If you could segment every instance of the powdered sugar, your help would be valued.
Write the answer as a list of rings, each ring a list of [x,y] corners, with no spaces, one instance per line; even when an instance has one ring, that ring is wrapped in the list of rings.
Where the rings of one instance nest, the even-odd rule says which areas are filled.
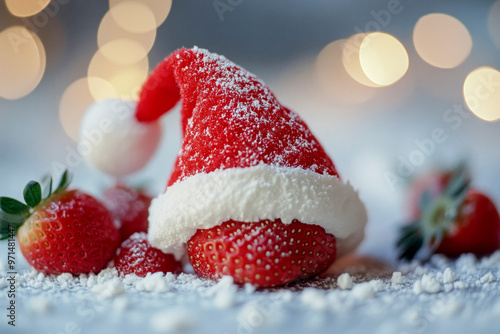
[[[202,279],[192,274],[182,274],[178,275],[157,273],[144,278],[133,275],[119,276],[113,268],[106,269],[97,274],[47,276],[25,267],[20,269],[17,286],[19,298],[20,315],[29,312],[30,316],[47,316],[51,318],[63,314],[71,320],[79,321],[79,314],[97,324],[112,322],[123,323],[123,333],[133,332],[138,326],[160,332],[191,330],[203,332],[207,324],[215,325],[223,332],[249,332],[266,327],[270,332],[324,330],[334,325],[343,331],[372,331],[360,324],[360,319],[375,324],[384,323],[383,329],[391,328],[393,332],[409,332],[421,326],[430,326],[435,329],[428,332],[439,332],[436,328],[446,325],[449,319],[466,328],[466,323],[480,319],[493,332],[500,330],[497,320],[499,313],[500,286],[496,275],[500,272],[499,263],[491,264],[494,259],[487,258],[470,262],[471,257],[466,255],[456,261],[447,260],[445,266],[437,266],[433,263],[414,263],[402,265],[406,273],[399,279],[400,268],[395,272],[358,271],[352,275],[345,273],[337,277],[325,277],[292,284],[287,287],[265,290],[255,290],[253,286],[237,287],[229,276],[217,282]],[[65,332],[66,318],[59,327],[44,331]],[[0,272],[0,280],[5,281],[5,272]],[[92,331],[82,327],[82,332]],[[419,294],[413,293],[416,286]]]
[[[451,283],[455,282],[456,278],[456,274],[448,267],[449,268],[446,268],[442,275],[442,279],[443,283],[448,284],[446,283]]]
[[[417,280],[414,284],[413,291],[414,289],[415,294],[428,293],[432,294],[433,293],[437,293],[441,291],[442,287],[440,283],[438,282],[436,278],[426,274],[424,274],[421,279],[422,280]]]
[[[172,287],[168,281],[165,278],[164,274],[162,272],[152,273],[148,273],[144,279],[137,279],[135,285],[138,290],[141,291],[155,292],[158,293],[170,291]]]
[[[398,284],[402,284],[403,282],[402,276],[401,272],[394,272],[392,275],[391,282],[396,285]]]
[[[337,283],[339,288],[344,290],[348,290],[352,288],[353,286],[353,282],[350,275],[347,273],[342,273],[337,279]]]
[[[349,183],[344,184],[335,176],[323,175],[297,168],[262,165],[241,169],[237,168],[220,170],[207,174],[201,173],[188,178],[167,188],[166,192],[153,200],[150,210],[149,240],[152,245],[180,258],[184,252],[184,244],[198,229],[214,227],[230,219],[246,222],[257,222],[262,219],[272,219],[281,218],[282,222],[287,224],[296,219],[302,222],[320,225],[337,238],[339,257],[355,248],[363,240],[365,224],[367,220],[366,211],[357,194]],[[184,203],[190,203],[188,207]]]

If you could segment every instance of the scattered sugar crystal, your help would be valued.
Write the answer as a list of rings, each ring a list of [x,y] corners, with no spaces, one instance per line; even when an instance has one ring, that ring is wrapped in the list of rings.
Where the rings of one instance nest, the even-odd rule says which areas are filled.
[[[91,288],[97,284],[97,277],[92,273],[90,273],[87,282],[87,287]]]
[[[97,283],[102,283],[117,277],[119,276],[117,271],[116,268],[106,268],[102,270],[101,270],[97,276]]]
[[[349,273],[342,273],[337,279],[337,283],[339,288],[343,290],[347,290],[352,289],[353,285],[353,282],[351,276],[350,277]]]
[[[229,276],[223,276],[216,285],[212,288],[215,293],[214,305],[219,308],[229,308],[235,305],[236,295],[238,288],[234,283],[233,277]]]
[[[150,320],[150,324],[153,329],[158,332],[171,332],[184,331],[194,328],[196,323],[196,320],[192,312],[189,312],[188,310],[177,308],[172,308],[160,312],[155,314]]]
[[[423,275],[421,279],[416,281],[413,286],[413,290],[415,294],[420,294],[424,292],[429,293],[436,293],[440,292],[442,288],[440,283],[433,277],[429,275],[425,274],[426,275]]]
[[[444,271],[442,276],[443,283],[447,284],[448,283],[453,283],[456,279],[456,275],[448,266]]]
[[[328,309],[328,304],[325,298],[325,294],[321,291],[319,289],[311,288],[305,288],[301,293],[300,298],[303,304],[313,309],[321,311]]]
[[[455,281],[453,285],[455,289],[463,290],[468,288],[469,286],[470,285],[461,281]]]
[[[386,290],[386,287],[382,280],[378,279],[375,279],[368,282],[367,283],[372,287],[375,292],[378,292]]]
[[[494,281],[495,279],[492,273],[490,272],[488,272],[488,273],[481,277],[480,279],[480,283],[484,284],[486,283],[490,283]]]
[[[126,274],[122,279],[123,284],[128,285],[135,285],[138,281],[143,279],[135,274]]]
[[[373,287],[369,282],[364,282],[366,283],[360,283],[355,285],[352,289],[352,294],[355,298],[362,299],[369,299],[374,297],[375,295],[375,291]]]
[[[418,295],[424,292],[423,289],[422,285],[420,280],[418,280],[414,282],[413,289],[414,293]]]
[[[249,283],[245,283],[244,285],[244,289],[247,294],[250,294],[256,291],[256,287],[253,285]]]
[[[124,288],[119,278],[113,278],[111,280],[96,284],[91,288],[92,292],[96,293],[100,298],[105,299],[109,299],[121,294],[125,292]]]
[[[399,284],[403,284],[402,273],[400,272],[393,272],[393,274],[391,280],[392,284],[396,284],[395,285]]]
[[[63,283],[67,283],[73,280],[73,275],[69,273],[64,273],[57,276],[57,281],[62,284]]]
[[[442,290],[441,289],[441,285],[435,278],[427,274],[422,276],[421,282],[423,291],[424,291],[428,293],[437,293]]]
[[[136,285],[135,283],[136,288],[140,291],[145,291],[158,293],[167,292],[172,289],[171,285],[165,280],[162,272],[153,273],[153,274],[149,273],[142,279],[137,280]]]

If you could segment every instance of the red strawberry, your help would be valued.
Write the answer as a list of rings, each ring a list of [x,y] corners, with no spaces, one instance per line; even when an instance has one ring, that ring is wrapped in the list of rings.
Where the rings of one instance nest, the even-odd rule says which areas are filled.
[[[235,282],[241,284],[248,282],[259,287],[271,287],[284,285],[298,279],[303,279],[317,275],[325,271],[334,260],[336,253],[336,240],[334,236],[325,232],[321,226],[304,224],[295,220],[290,224],[283,224],[279,218],[274,221],[265,220],[255,223],[236,222],[231,220],[213,228],[198,230],[194,236],[188,241],[188,255],[195,272],[201,277],[215,279],[227,275],[233,276]]]
[[[416,182],[412,192],[415,199],[420,194],[420,201],[418,205],[413,204],[412,207],[418,207],[418,210],[413,210],[416,214],[412,223],[402,228],[401,235],[397,245],[401,249],[400,258],[411,259],[419,252],[422,247],[429,248],[431,252],[436,252],[451,256],[457,256],[463,253],[473,253],[477,255],[489,254],[500,248],[500,216],[492,200],[482,193],[470,188],[470,178],[463,165],[455,170],[434,174]]]
[[[56,274],[67,273],[76,274],[92,272],[96,273],[103,269],[111,259],[119,244],[119,231],[114,225],[109,211],[96,199],[78,190],[67,190],[70,180],[67,172],[65,172],[57,189],[52,193],[52,179],[46,191],[48,195],[42,199],[42,191],[39,183],[32,181],[27,185],[24,191],[24,198],[27,205],[13,199],[5,197],[0,197],[0,236],[4,239],[12,237],[16,230],[21,251],[28,262],[37,270],[47,274]]]
[[[119,273],[123,273],[124,275],[133,273],[144,278],[149,273],[162,272],[164,273],[171,272],[176,274],[182,272],[182,266],[180,262],[175,260],[173,255],[164,253],[160,250],[151,246],[148,241],[146,233],[135,233],[128,239],[123,242],[118,250],[114,260],[115,266]]]
[[[125,240],[134,233],[139,232],[147,232],[148,228],[148,222],[149,208],[152,198],[143,191],[129,188],[121,185],[118,185],[105,191],[103,198],[103,203],[107,206],[113,217],[118,223],[120,229],[121,241]]]

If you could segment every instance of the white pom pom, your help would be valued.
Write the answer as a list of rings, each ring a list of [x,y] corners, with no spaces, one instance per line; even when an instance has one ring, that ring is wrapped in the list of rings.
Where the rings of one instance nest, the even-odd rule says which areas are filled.
[[[142,168],[148,162],[158,146],[161,136],[161,127],[159,122],[139,123],[135,117],[136,102],[117,99],[110,99],[94,103],[86,112],[81,122],[79,141],[79,150],[85,158],[89,164],[107,174],[115,176],[123,176],[134,172]]]

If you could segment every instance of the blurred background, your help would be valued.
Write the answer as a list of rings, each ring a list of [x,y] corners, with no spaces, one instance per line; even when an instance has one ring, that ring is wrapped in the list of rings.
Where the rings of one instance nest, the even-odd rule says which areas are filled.
[[[396,228],[405,218],[405,186],[412,178],[437,166],[451,166],[464,158],[468,159],[477,186],[491,195],[496,204],[500,205],[500,111],[500,1],[433,0],[372,0],[368,1],[282,0],[271,1],[257,0],[134,0],[85,1],[67,0],[0,0],[0,194],[21,198],[23,185],[30,179],[38,179],[48,172],[58,176],[66,166],[75,172],[75,185],[96,195],[113,180],[85,165],[76,147],[79,122],[84,111],[94,101],[110,97],[135,99],[142,83],[157,63],[176,48],[198,46],[223,55],[252,72],[268,83],[280,101],[301,115],[332,157],[344,179],[348,179],[359,191],[368,208],[369,224],[361,252],[393,260],[396,253],[388,246],[394,243]],[[133,184],[146,182],[154,193],[162,192],[181,142],[179,112],[172,112],[163,119],[165,134],[159,152],[147,167],[127,180]]]

